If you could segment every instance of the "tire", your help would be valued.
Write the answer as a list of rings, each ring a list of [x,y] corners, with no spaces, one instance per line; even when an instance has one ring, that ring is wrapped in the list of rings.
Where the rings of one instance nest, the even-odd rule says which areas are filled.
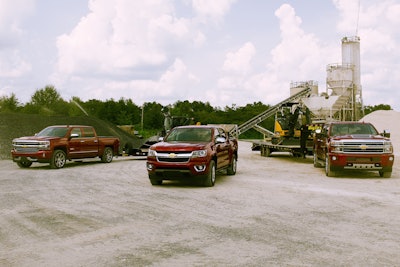
[[[156,176],[154,175],[149,175],[149,179],[151,184],[154,185],[161,185],[163,181],[162,179],[156,178]]]
[[[270,157],[271,153],[271,149],[267,147],[265,149],[265,157]]]
[[[103,154],[101,158],[101,161],[104,163],[110,163],[113,159],[113,152],[111,148],[112,147],[105,147]]]
[[[230,175],[234,175],[236,174],[237,164],[237,159],[235,155],[234,155],[232,159],[232,161],[227,170],[227,174]]]
[[[380,171],[379,172],[380,177],[385,178],[391,178],[391,176],[392,172],[388,172]]]
[[[332,169],[329,157],[330,156],[326,155],[325,170],[326,176],[331,177],[335,176],[335,172]]]
[[[53,169],[59,169],[64,167],[66,162],[66,153],[62,150],[55,150],[52,156],[50,163],[50,167]]]
[[[317,168],[321,167],[320,163],[318,162],[318,158],[316,153],[314,151],[313,156],[313,164],[315,168]]]
[[[204,186],[209,187],[210,187],[214,186],[216,177],[216,170],[215,163],[212,159],[209,165],[209,169],[207,174],[204,179]]]
[[[21,168],[29,168],[32,164],[32,162],[28,160],[22,159],[22,160],[17,162],[17,165]]]

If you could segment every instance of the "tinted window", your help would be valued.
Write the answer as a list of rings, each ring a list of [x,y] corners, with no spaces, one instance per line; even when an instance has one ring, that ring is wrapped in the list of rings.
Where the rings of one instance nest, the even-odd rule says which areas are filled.
[[[211,129],[203,128],[174,128],[169,134],[166,138],[165,141],[188,141],[203,142],[207,142],[211,140]]]
[[[83,127],[84,137],[94,137],[95,135],[94,136],[94,131],[92,127],[85,127],[84,129]]]

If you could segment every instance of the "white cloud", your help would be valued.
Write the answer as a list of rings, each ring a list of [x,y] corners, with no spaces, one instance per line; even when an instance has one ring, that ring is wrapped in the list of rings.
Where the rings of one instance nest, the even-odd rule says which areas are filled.
[[[185,37],[189,32],[186,20],[173,17],[173,7],[169,1],[140,1],[118,0],[109,1],[99,0],[92,0],[89,5],[90,13],[84,17],[70,34],[65,34],[59,37],[57,43],[59,54],[58,68],[61,73],[70,74],[91,73],[126,74],[130,69],[165,64],[168,59],[168,55],[165,51],[165,47],[169,47],[177,39]]]
[[[223,70],[227,72],[233,72],[238,74],[241,75],[248,73],[251,69],[251,61],[254,56],[256,52],[256,50],[253,44],[249,42],[247,42],[244,46],[239,49],[236,53],[229,52],[226,56],[226,57],[225,61],[223,65]]]
[[[34,7],[34,0],[16,0],[12,1],[6,0],[0,0],[0,49],[13,45],[18,44],[23,33],[23,29],[21,27],[21,23],[25,17],[30,15],[33,11]]]
[[[197,14],[202,17],[210,17],[216,19],[218,19],[222,17],[229,11],[231,6],[237,0],[217,0],[219,1],[211,0],[193,0],[192,3],[194,9]]]
[[[293,7],[287,4],[283,4],[280,8],[276,10],[275,14],[279,21],[281,33],[281,41],[271,50],[272,60],[267,64],[264,72],[253,75],[246,80],[244,84],[244,88],[248,94],[252,93],[258,99],[269,104],[275,104],[290,96],[290,81],[299,82],[312,80],[319,81],[325,79],[325,66],[331,62],[325,62],[325,60],[333,58],[334,55],[338,55],[338,53],[332,52],[333,46],[322,46],[317,38],[313,34],[305,33],[301,26],[302,20],[297,16]],[[325,87],[323,82],[318,90],[324,93]]]

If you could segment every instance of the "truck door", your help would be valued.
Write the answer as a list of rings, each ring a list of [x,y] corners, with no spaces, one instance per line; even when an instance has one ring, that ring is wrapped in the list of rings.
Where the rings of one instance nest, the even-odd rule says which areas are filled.
[[[94,157],[98,156],[99,151],[99,147],[98,138],[95,133],[94,129],[91,127],[84,127],[80,128],[82,129],[83,136],[81,144],[81,152],[87,157]]]
[[[215,137],[217,156],[217,168],[225,167],[228,166],[229,162],[229,151],[230,145],[227,139],[227,137],[225,133],[222,129],[217,129],[215,132]],[[221,143],[217,143],[217,139],[222,140],[221,138],[225,139],[225,142]]]
[[[82,133],[80,128],[78,127],[73,127],[70,132],[69,141],[69,146],[68,153],[70,158],[80,158],[81,152],[81,147]]]

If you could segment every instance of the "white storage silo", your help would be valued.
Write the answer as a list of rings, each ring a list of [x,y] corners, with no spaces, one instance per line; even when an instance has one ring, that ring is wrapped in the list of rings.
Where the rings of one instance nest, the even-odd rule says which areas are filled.
[[[342,65],[351,65],[353,69],[353,83],[356,90],[355,91],[356,94],[361,94],[360,63],[360,37],[356,36],[352,37],[346,37],[342,38]]]

